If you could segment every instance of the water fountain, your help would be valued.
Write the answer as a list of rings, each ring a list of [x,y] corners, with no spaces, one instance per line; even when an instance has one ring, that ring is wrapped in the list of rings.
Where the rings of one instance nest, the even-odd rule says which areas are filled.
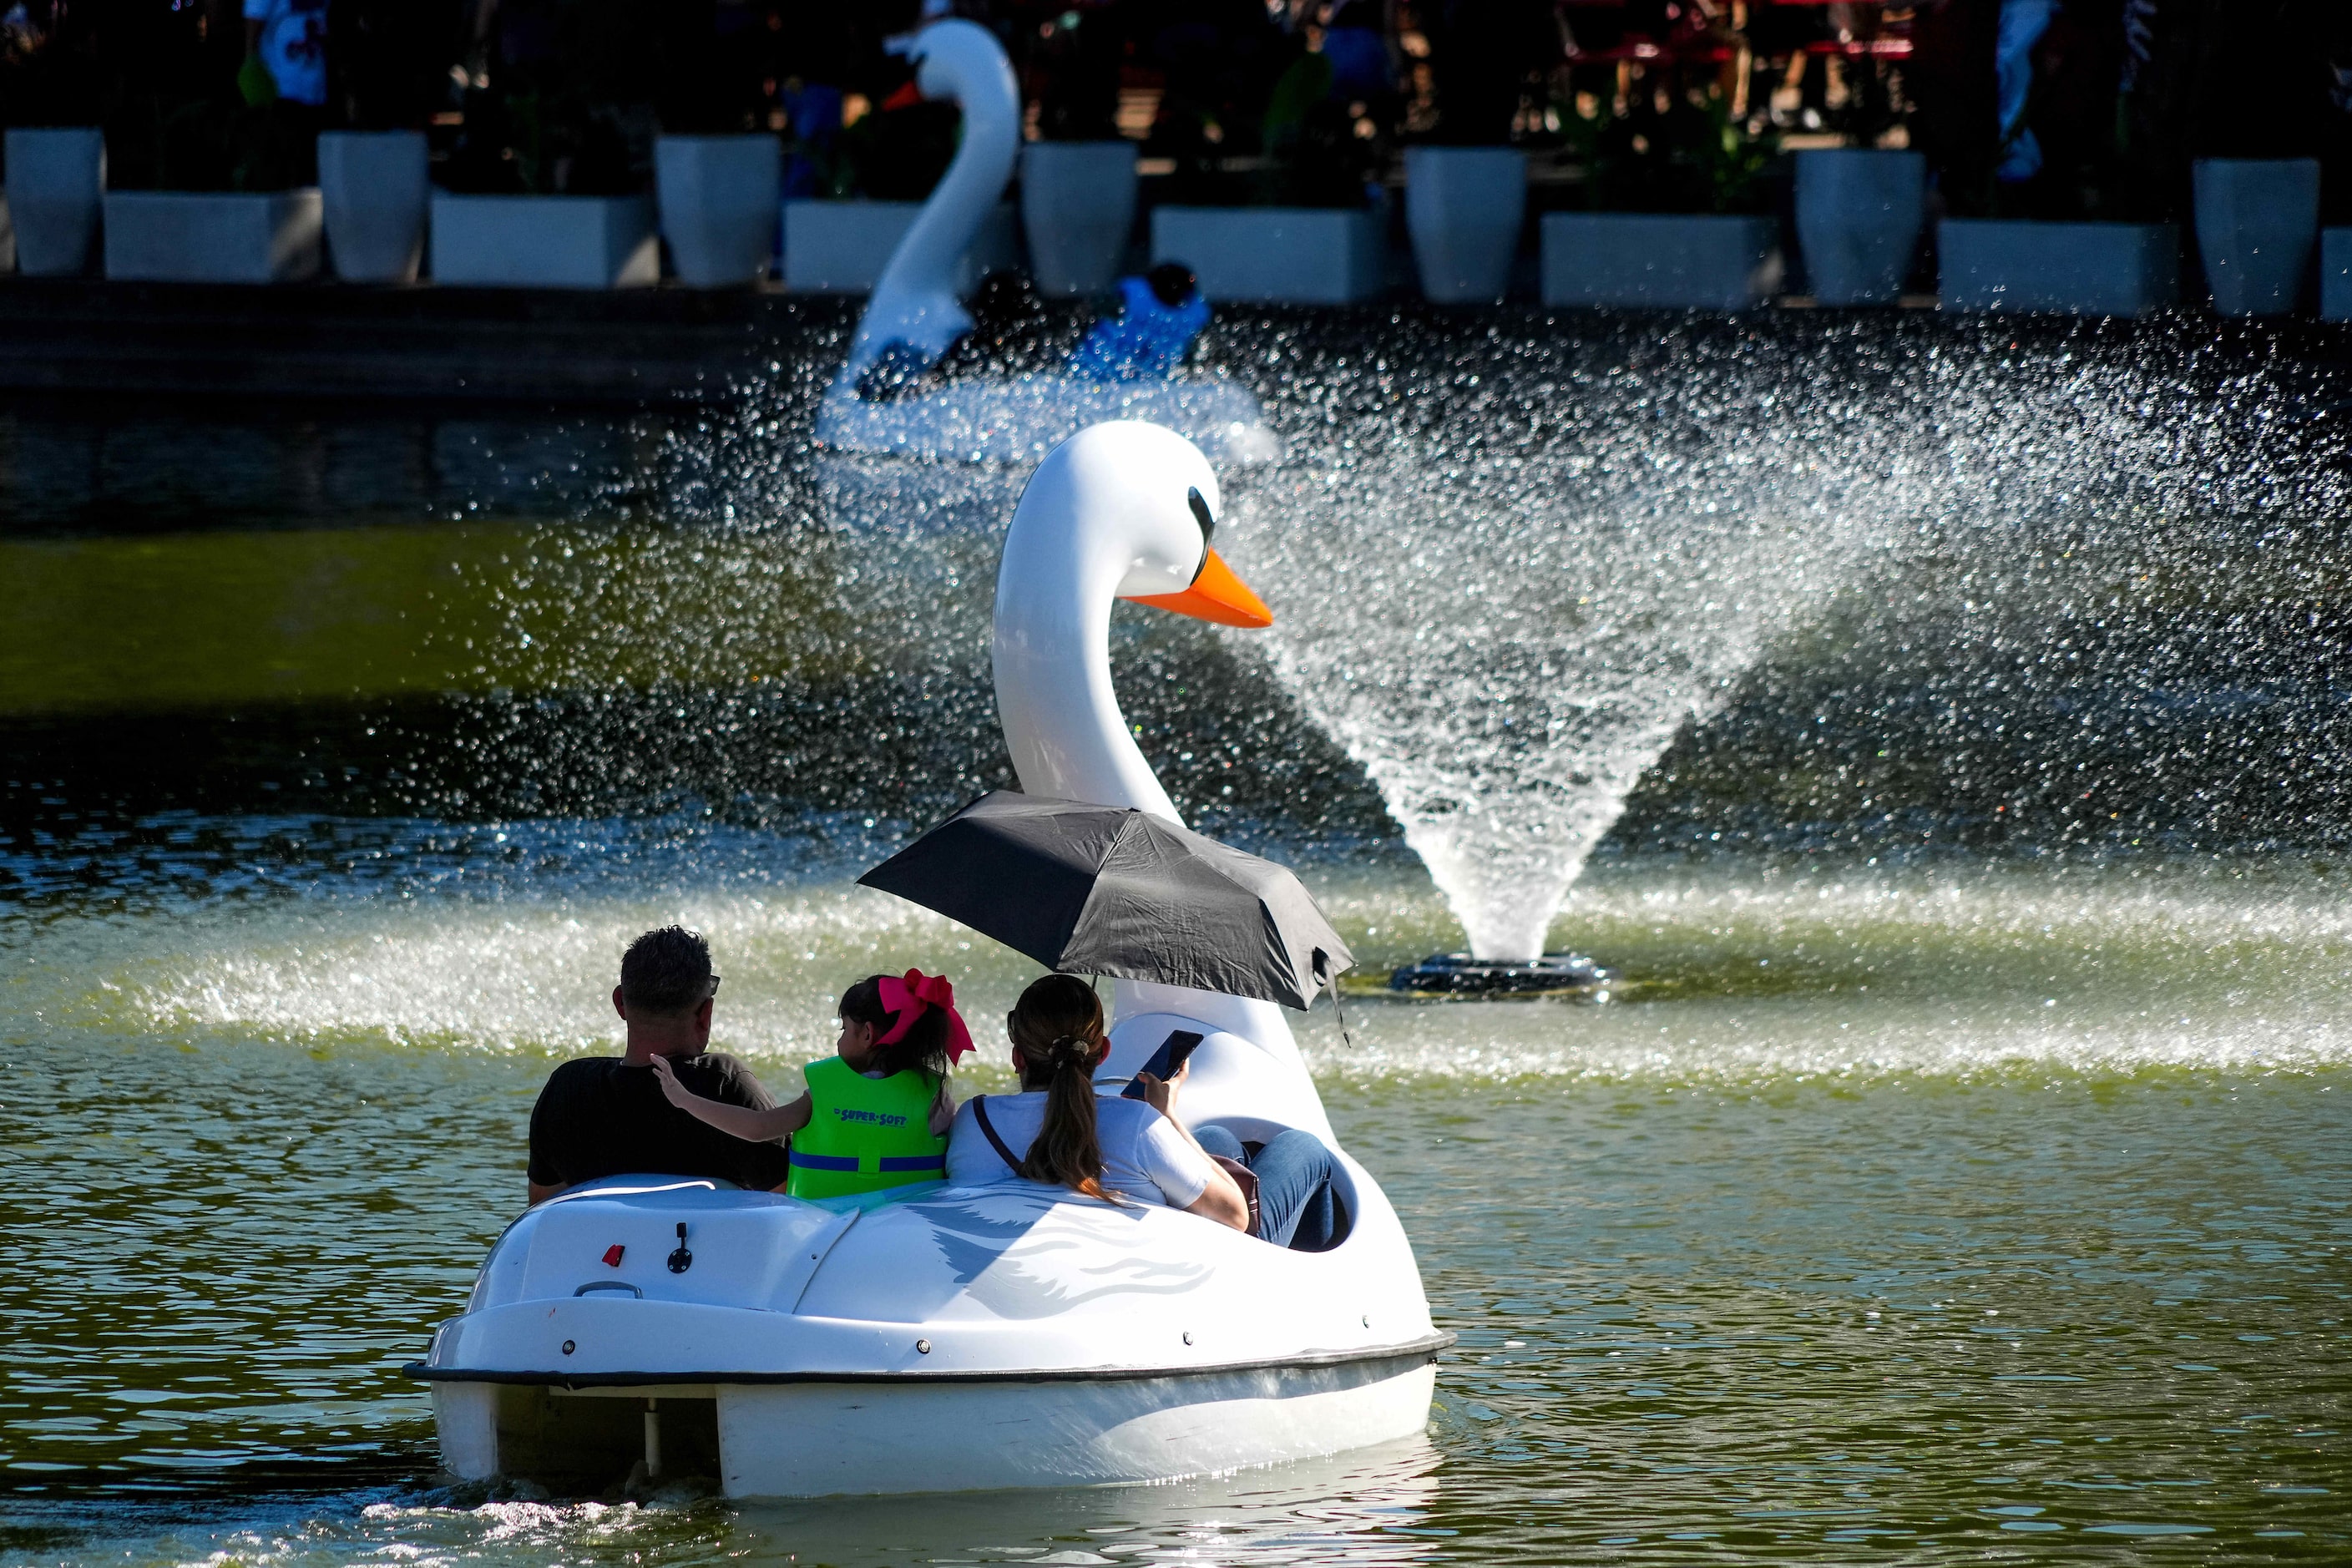
[[[1465,929],[1469,949],[1396,970],[1394,989],[1449,994],[1606,989],[1611,972],[1580,954],[1545,952],[1553,916],[1639,778],[1685,727],[1716,712],[1763,653],[1839,593],[1924,544],[1969,531],[1990,539],[2037,519],[2159,500],[2179,454],[2182,382],[2196,356],[2080,356],[2062,344],[2006,359],[1996,346],[1956,354],[1886,321],[1857,321],[1803,352],[1723,323],[1626,332],[1570,361],[1524,342],[1417,363],[1407,344],[1317,369],[1318,428],[1290,437],[1300,460],[1243,493],[1234,552],[1282,611],[1269,645],[1284,685],[1367,773]]]

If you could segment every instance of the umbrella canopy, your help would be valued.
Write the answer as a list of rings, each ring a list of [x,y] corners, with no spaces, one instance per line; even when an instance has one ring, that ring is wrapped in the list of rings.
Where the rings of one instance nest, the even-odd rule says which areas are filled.
[[[1290,870],[1139,811],[1002,791],[982,796],[858,879],[948,916],[1055,970],[1147,981],[1307,1007],[1318,987],[1353,964],[1353,956]]]

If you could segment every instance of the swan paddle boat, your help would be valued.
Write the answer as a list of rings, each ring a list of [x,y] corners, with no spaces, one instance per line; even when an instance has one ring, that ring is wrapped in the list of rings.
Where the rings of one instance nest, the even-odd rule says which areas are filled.
[[[1305,1128],[1334,1150],[1345,1231],[1328,1251],[1291,1251],[1171,1207],[1106,1204],[1038,1184],[897,1188],[872,1207],[830,1205],[660,1173],[587,1184],[530,1209],[492,1247],[464,1313],[441,1326],[415,1373],[431,1383],[445,1466],[463,1479],[513,1476],[604,1489],[626,1474],[716,1476],[730,1496],[796,1496],[1141,1482],[1211,1474],[1374,1445],[1423,1429],[1441,1348],[1407,1236],[1376,1180],[1339,1145],[1280,1006],[1251,998],[1119,979],[1104,1086],[1132,1076],[1176,1030],[1200,1035],[1178,1110],[1190,1126],[1222,1125],[1245,1143]],[[1184,437],[1144,423],[1089,427],[1050,453],[1025,489],[1006,537],[995,607],[995,681],[1004,733],[1024,792],[1180,818],[1124,722],[1111,683],[1108,627],[1118,598],[1238,626],[1270,624],[1268,612],[1208,545],[1221,498],[1211,465]]]
[[[1148,421],[1178,432],[1227,469],[1275,462],[1282,450],[1255,395],[1219,372],[1181,369],[1171,374],[1105,375],[1066,362],[1058,370],[980,375],[894,396],[877,394],[876,367],[919,370],[938,362],[975,321],[955,291],[961,262],[1013,177],[1022,138],[1020,93],[1003,46],[983,26],[952,17],[929,24],[907,44],[923,97],[957,102],[963,112],[961,144],[945,174],[890,257],[868,300],[845,362],[823,397],[814,434],[835,515],[856,520],[916,514],[937,521],[926,500],[940,495],[958,504],[948,526],[995,526],[1026,471],[1055,447],[1091,424],[1125,419]],[[987,484],[991,472],[1010,483]]]

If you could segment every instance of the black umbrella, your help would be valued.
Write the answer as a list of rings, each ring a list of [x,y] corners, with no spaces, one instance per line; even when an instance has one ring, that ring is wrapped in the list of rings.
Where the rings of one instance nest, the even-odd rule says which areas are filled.
[[[1354,963],[1347,947],[1290,870],[1141,812],[1003,791],[982,796],[858,879],[948,916],[1055,970],[1149,981],[1306,1007],[1318,989]]]

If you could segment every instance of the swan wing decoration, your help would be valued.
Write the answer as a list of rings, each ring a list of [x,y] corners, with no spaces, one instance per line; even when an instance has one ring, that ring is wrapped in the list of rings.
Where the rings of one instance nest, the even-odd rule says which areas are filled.
[[[855,333],[848,357],[826,392],[816,426],[816,441],[832,453],[969,463],[1034,462],[1055,445],[1091,424],[1125,419],[1146,420],[1181,433],[1224,463],[1251,466],[1278,460],[1282,449],[1255,395],[1219,373],[1189,373],[1171,379],[1103,379],[1069,371],[983,378],[884,402],[859,395],[859,382],[887,354],[901,354],[928,366],[974,324],[956,294],[965,256],[1013,176],[1023,134],[1018,86],[1003,47],[986,27],[954,17],[925,26],[908,47],[924,98],[956,102],[964,116],[960,146],[947,171],[884,268]]]

